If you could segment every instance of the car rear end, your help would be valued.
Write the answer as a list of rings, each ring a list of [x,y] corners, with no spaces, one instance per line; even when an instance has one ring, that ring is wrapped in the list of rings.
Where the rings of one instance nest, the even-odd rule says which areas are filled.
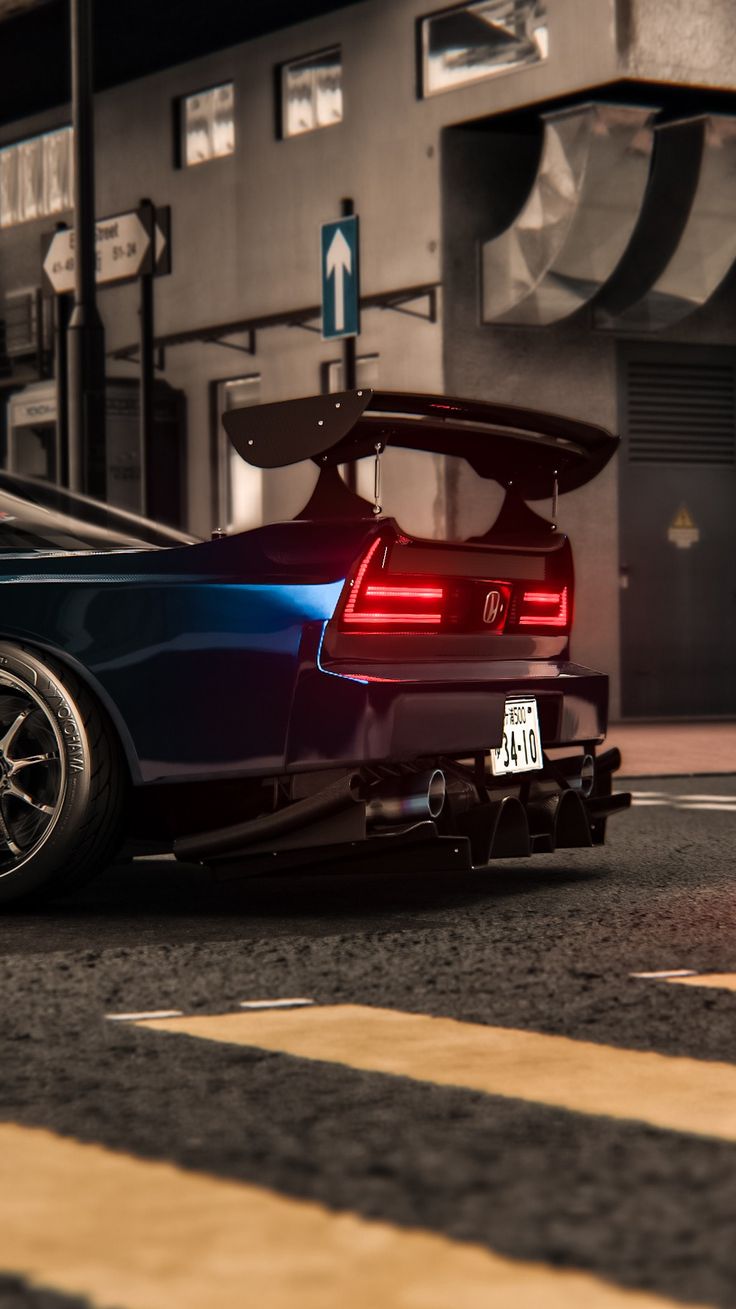
[[[603,843],[607,816],[628,803],[627,797],[612,795],[612,775],[619,762],[617,751],[598,753],[607,729],[608,678],[569,660],[569,642],[574,610],[574,578],[571,547],[566,537],[522,505],[523,531],[510,531],[507,514],[483,541],[455,543],[411,539],[390,520],[367,526],[330,620],[305,625],[287,737],[284,774],[275,781],[280,798],[266,828],[243,824],[207,846],[208,861],[261,871],[312,860],[318,845],[320,860],[402,849],[426,863],[431,853],[465,867],[485,866],[491,859]],[[181,842],[181,857],[203,855],[205,846],[196,837]]]
[[[229,411],[222,420],[234,447],[248,464],[265,470],[311,459],[320,470],[316,488],[295,522],[306,543],[326,531],[336,545],[357,529],[336,573],[325,570],[319,580],[344,579],[331,617],[304,624],[281,775],[273,780],[271,811],[222,832],[180,841],[180,854],[209,856],[257,871],[320,856],[355,859],[360,853],[417,848],[423,869],[433,848],[454,867],[485,866],[491,859],[601,843],[608,816],[629,803],[629,796],[612,794],[612,775],[620,761],[617,750],[599,751],[607,730],[608,678],[571,661],[569,646],[575,601],[572,552],[565,534],[530,509],[527,503],[577,490],[593,479],[614,455],[619,441],[612,433],[579,419],[485,401],[360,390]],[[380,457],[391,448],[462,460],[473,474],[505,490],[497,519],[485,536],[461,542],[415,539],[379,514]],[[374,506],[347,488],[337,469],[363,459],[373,459]],[[297,568],[297,555],[281,555],[284,566]]]

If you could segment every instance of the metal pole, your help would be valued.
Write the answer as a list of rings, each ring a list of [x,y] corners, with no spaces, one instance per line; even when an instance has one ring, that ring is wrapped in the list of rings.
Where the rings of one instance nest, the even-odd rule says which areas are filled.
[[[69,315],[69,295],[55,295],[53,312],[54,324],[54,374],[56,385],[57,423],[57,434],[56,439],[57,461],[56,477],[60,485],[69,486],[68,396],[68,366],[67,335]]]
[[[343,389],[348,390],[355,390],[357,385],[356,374],[356,336],[344,337],[343,344]],[[345,465],[345,481],[350,490],[357,491],[357,471],[355,461]],[[341,203],[341,215],[345,218],[354,214],[354,203],[352,198],[344,198]]]
[[[74,210],[75,276],[74,305],[67,333],[68,369],[69,487],[104,499],[106,494],[105,421],[105,357],[104,330],[96,305],[96,282],[92,49],[91,0],[70,0],[72,73],[72,114],[74,134]]]
[[[140,481],[140,512],[145,515],[149,513],[149,502],[148,470],[153,467],[153,458],[154,320],[153,273],[142,273],[140,278],[139,369],[140,388],[139,407]],[[152,245],[155,241],[155,211],[151,199],[143,198],[139,205],[142,221],[148,224]]]

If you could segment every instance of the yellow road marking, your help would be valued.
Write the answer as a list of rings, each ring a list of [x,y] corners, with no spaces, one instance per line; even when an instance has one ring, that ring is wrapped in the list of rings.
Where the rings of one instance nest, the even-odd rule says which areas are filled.
[[[361,1006],[337,1005],[290,1011],[214,1015],[143,1021],[136,1026],[188,1035],[214,1041],[260,1048],[304,1058],[546,1104],[581,1113],[642,1121],[664,1129],[736,1141],[736,1065],[628,1050],[530,1031],[499,1028]]]
[[[710,974],[698,974],[677,977],[673,976],[666,979],[668,982],[697,987],[719,989],[730,991],[736,991],[736,973],[712,973]]]
[[[594,1276],[499,1257],[482,1247],[329,1210],[316,1203],[285,1198],[258,1187],[188,1172],[168,1164],[145,1161],[39,1130],[0,1123],[0,1267],[25,1276],[33,1284],[88,1298],[93,1305],[125,1309],[359,1309],[520,1309],[671,1309],[675,1302],[647,1293],[622,1290]]]

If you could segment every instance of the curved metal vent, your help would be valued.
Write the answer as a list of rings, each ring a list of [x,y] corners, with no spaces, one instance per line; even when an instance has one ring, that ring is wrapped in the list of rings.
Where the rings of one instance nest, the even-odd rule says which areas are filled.
[[[514,223],[502,234],[482,245],[482,305],[484,322],[544,325],[569,316],[597,293],[613,272],[623,254],[639,216],[649,174],[656,109],[592,103],[544,116],[545,133],[539,168],[531,193]]]
[[[736,462],[736,364],[629,359],[626,366],[626,419],[629,461],[636,463],[717,465],[730,466]]]
[[[673,324],[700,307],[713,295],[736,259],[736,118],[716,115],[664,124],[657,127],[652,176],[640,219],[621,264],[595,304],[595,325],[600,327],[651,332]]]

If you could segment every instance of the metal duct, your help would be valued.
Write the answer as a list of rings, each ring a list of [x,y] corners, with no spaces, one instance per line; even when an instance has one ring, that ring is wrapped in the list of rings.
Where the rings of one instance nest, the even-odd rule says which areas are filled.
[[[736,118],[713,115],[657,126],[652,177],[642,214],[621,264],[594,306],[595,326],[620,330],[653,331],[672,325],[703,305],[720,285],[736,258]]]
[[[647,186],[653,142],[653,122],[658,110],[650,108],[591,103],[544,116],[544,139],[537,176],[528,199],[513,224],[504,233],[482,245],[482,316],[485,323],[544,325],[564,319],[590,300],[609,278],[622,257],[637,222]]]

